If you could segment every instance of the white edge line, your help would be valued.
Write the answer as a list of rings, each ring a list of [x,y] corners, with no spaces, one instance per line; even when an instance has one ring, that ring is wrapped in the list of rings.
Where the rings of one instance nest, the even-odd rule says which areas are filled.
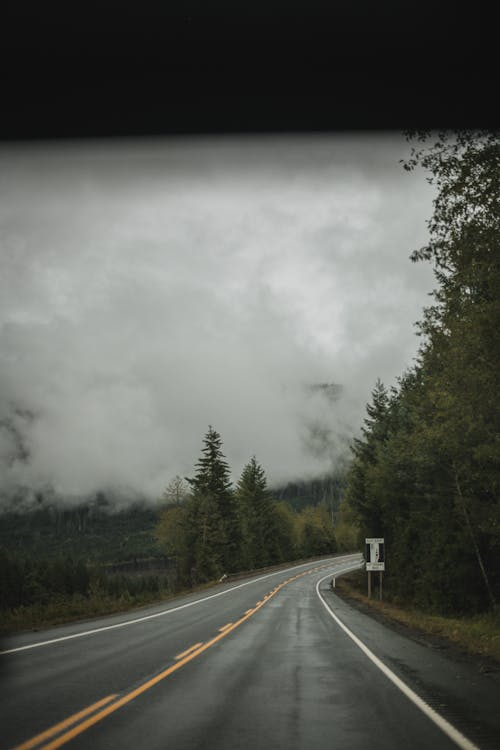
[[[305,567],[312,563],[305,563],[299,565],[273,572],[227,589],[221,592],[204,597],[188,603],[152,614],[118,623],[72,634],[39,642],[0,651],[0,656],[8,654],[41,647],[64,641],[95,634],[101,632],[131,625],[160,617],[204,602],[213,598],[225,595],[235,590],[266,579],[273,576],[279,575],[298,568]],[[325,560],[324,564],[326,565],[336,561],[340,562],[344,560],[346,556],[338,558],[332,558]]]
[[[346,626],[331,609],[322,596],[319,591],[319,584],[331,575],[330,574],[320,579],[316,585],[316,592],[321,602],[329,614],[338,625],[365,654],[384,674],[398,689],[402,692],[435,724],[453,741],[463,750],[479,750],[478,746],[473,743],[460,732],[443,717],[432,708],[410,688],[391,670],[355,635]]]

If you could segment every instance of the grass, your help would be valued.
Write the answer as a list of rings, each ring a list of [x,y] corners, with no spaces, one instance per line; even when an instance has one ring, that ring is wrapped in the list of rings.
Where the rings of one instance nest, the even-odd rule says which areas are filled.
[[[0,636],[12,635],[17,632],[28,631],[35,631],[54,626],[77,621],[135,610],[149,605],[160,604],[169,600],[191,593],[204,590],[215,583],[211,582],[191,588],[174,592],[169,588],[159,592],[145,592],[135,595],[131,595],[126,592],[117,597],[102,593],[91,595],[87,597],[77,594],[70,597],[54,597],[48,603],[22,606],[1,613],[0,628]]]
[[[76,594],[71,597],[54,598],[49,603],[20,606],[12,610],[2,612],[2,618],[0,628],[0,635],[6,635],[28,630],[36,630],[93,617],[119,613],[151,604],[171,598],[172,594],[166,592],[164,596],[151,594],[131,597],[124,594],[117,598],[109,596],[94,596],[86,597]]]
[[[213,580],[180,590],[164,587],[158,592],[145,591],[132,595],[127,592],[114,596],[98,590],[87,596],[80,595],[52,597],[49,602],[20,606],[10,610],[0,611],[0,637],[24,631],[34,631],[67,623],[135,610],[150,605],[162,603],[178,597],[206,590],[216,585],[219,581]],[[244,577],[266,573],[297,564],[319,560],[330,556],[321,556],[280,564],[229,576],[228,582]]]
[[[431,614],[411,608],[404,608],[396,604],[378,599],[378,588],[373,592],[371,599],[363,592],[366,588],[366,573],[362,571],[340,577],[336,580],[336,591],[340,596],[353,599],[361,603],[366,607],[388,619],[419,631],[425,635],[442,639],[459,647],[471,654],[486,657],[500,663],[500,609],[498,608],[491,612],[472,616],[454,617]]]

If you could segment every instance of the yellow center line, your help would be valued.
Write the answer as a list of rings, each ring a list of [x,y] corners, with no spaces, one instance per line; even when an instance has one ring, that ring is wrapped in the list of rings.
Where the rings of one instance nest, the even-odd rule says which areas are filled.
[[[174,657],[177,661],[183,658],[193,651],[200,647],[203,643],[204,642],[199,642],[191,647],[180,654]]]
[[[219,632],[223,632],[224,631],[232,625],[233,623],[230,622],[228,623],[220,628],[219,627]]]
[[[118,695],[114,694],[108,696],[80,711],[74,714],[57,724],[14,748],[13,750],[28,750],[32,748],[47,739],[62,731],[73,724],[84,718],[89,714],[113,700]]]
[[[118,709],[130,702],[138,696],[145,692],[190,661],[195,658],[220,640],[250,617],[250,614],[244,616],[221,633],[195,650],[148,681],[105,708],[98,713],[93,715],[78,725],[48,744],[43,746],[40,750],[55,750],[94,725]]]
[[[42,741],[56,734],[72,724],[87,716],[85,720],[47,744],[42,746],[38,750],[56,750],[106,717],[139,696],[201,654],[230,633],[251,617],[265,602],[260,600],[255,607],[246,611],[244,615],[234,623],[229,623],[220,630],[219,634],[205,643],[197,644],[178,656],[175,663],[138,687],[91,716],[88,715],[102,706],[112,701],[117,695],[112,695],[90,706],[43,733],[12,749],[15,750],[28,750]],[[305,575],[306,571],[279,584],[264,601],[268,601],[286,584]]]

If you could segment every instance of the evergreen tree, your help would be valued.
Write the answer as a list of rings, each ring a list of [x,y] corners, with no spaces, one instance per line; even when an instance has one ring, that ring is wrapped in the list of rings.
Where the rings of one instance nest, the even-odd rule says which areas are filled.
[[[230,469],[222,450],[222,440],[220,434],[215,431],[210,425],[208,431],[203,440],[204,446],[202,449],[202,455],[195,465],[197,469],[194,478],[187,479],[193,490],[194,494],[201,495],[209,493],[215,496],[222,498],[222,505],[231,493]]]
[[[202,455],[196,464],[195,478],[187,479],[192,488],[192,501],[189,508],[191,524],[191,537],[192,547],[195,551],[195,565],[204,576],[212,577],[222,573],[236,572],[241,567],[241,536],[240,519],[234,493],[231,486],[229,467],[222,452],[222,438],[210,425],[202,449]]]
[[[367,405],[367,413],[362,430],[363,438],[353,440],[352,451],[354,455],[354,460],[350,470],[347,492],[347,500],[352,509],[357,512],[363,523],[363,527],[360,532],[361,536],[381,536],[383,532],[383,522],[380,507],[370,491],[369,483],[370,471],[376,464],[380,449],[387,439],[389,428],[389,395],[386,388],[379,378],[377,380],[372,395],[372,403]]]
[[[242,521],[242,529],[243,543],[242,548],[243,566],[250,569],[266,566],[277,560],[278,554],[273,535],[273,525],[274,503],[267,488],[267,480],[264,471],[253,455],[250,461],[244,468],[238,482],[236,494],[239,504]]]
[[[433,215],[429,223],[430,241],[425,247],[413,254],[413,260],[429,260],[433,262],[438,286],[434,293],[435,304],[427,310],[420,328],[424,341],[421,351],[421,366],[428,378],[428,396],[433,408],[433,419],[426,423],[428,439],[440,447],[440,489],[454,500],[454,516],[460,518],[460,524],[491,605],[496,601],[494,590],[500,586],[498,550],[500,529],[500,412],[498,394],[498,373],[500,369],[500,221],[500,137],[498,132],[476,132],[441,133],[428,144],[431,134],[415,133],[408,135],[422,145],[413,149],[407,170],[419,165],[430,171],[430,180],[437,188]]]
[[[421,166],[430,171],[430,180],[437,188],[433,215],[429,223],[430,239],[425,247],[415,252],[411,259],[432,261],[437,282],[433,305],[426,309],[418,330],[422,341],[415,367],[403,376],[386,399],[377,387],[361,439],[354,443],[354,459],[349,479],[347,495],[365,533],[385,536],[387,553],[386,592],[406,601],[442,612],[478,611],[495,604],[500,594],[500,402],[498,398],[498,373],[500,369],[500,260],[498,208],[500,204],[500,139],[498,133],[411,134],[420,143],[405,166],[406,170]]]

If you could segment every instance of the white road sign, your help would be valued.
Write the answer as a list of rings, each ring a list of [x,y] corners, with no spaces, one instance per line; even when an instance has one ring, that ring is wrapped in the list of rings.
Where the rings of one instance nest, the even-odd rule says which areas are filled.
[[[365,538],[366,548],[366,570],[371,571],[376,570],[381,571],[385,571],[385,551],[384,538]]]

